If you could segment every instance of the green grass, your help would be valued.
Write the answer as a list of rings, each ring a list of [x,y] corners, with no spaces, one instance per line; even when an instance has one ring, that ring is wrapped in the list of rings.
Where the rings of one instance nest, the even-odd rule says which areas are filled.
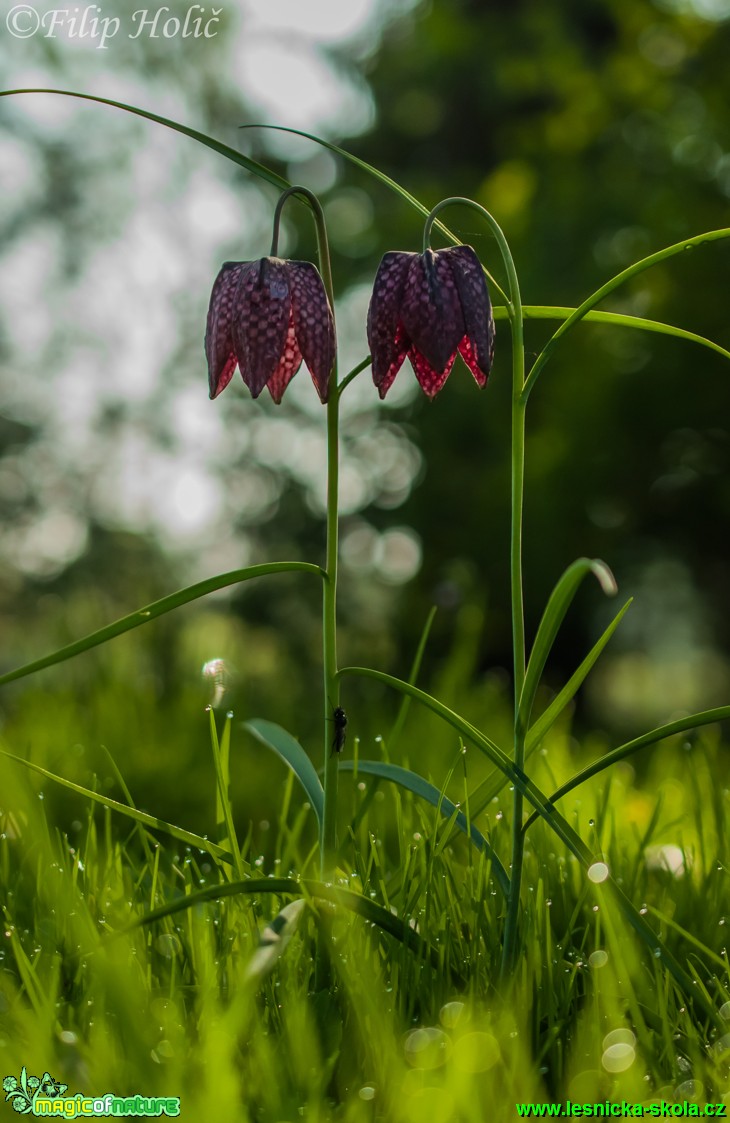
[[[233,806],[231,817],[216,815],[216,770],[201,706],[197,738],[203,784],[199,798],[223,847],[235,822],[247,894],[236,891],[234,862],[144,826],[3,758],[0,860],[4,919],[0,997],[1,1075],[49,1072],[75,1092],[181,1096],[183,1119],[475,1120],[516,1117],[515,1102],[680,1099],[718,1100],[730,1092],[730,1037],[678,989],[661,962],[631,932],[603,885],[589,882],[583,867],[541,821],[527,835],[522,897],[524,949],[510,983],[499,984],[505,904],[486,857],[437,810],[408,792],[363,773],[340,773],[340,866],[328,901],[317,896],[316,819],[290,774],[234,721],[230,751],[233,776],[251,760],[266,774],[275,815],[262,826],[255,805]],[[725,942],[730,925],[728,886],[728,769],[715,726],[698,738],[677,737],[663,744],[648,761],[624,762],[566,795],[560,806],[569,823],[607,863],[618,882],[693,980],[692,989],[720,1012],[730,996]],[[419,709],[411,709],[392,760],[409,762],[441,787],[451,771],[448,793],[470,819],[468,795],[485,776],[483,759]],[[555,726],[530,768],[537,783],[547,792],[607,747],[597,741],[578,750],[565,727]],[[282,955],[253,974],[261,932],[282,907],[298,897],[307,901]],[[509,864],[511,795],[507,787],[475,820],[505,865]],[[316,993],[314,970],[320,931],[329,950],[330,988]],[[682,877],[656,866],[658,845],[679,847],[685,867]],[[478,692],[461,688],[460,709],[482,717]],[[124,804],[124,790],[100,780],[85,784]],[[360,756],[381,757],[386,745],[370,738],[357,746]],[[283,894],[281,879],[305,879],[306,885]],[[358,734],[356,709],[351,709],[350,756]],[[393,915],[392,934],[383,930],[382,910]],[[607,1034],[625,1031],[613,1052]],[[368,722],[388,729],[368,706]],[[491,725],[510,724],[506,709]],[[62,759],[42,763],[62,773]]]

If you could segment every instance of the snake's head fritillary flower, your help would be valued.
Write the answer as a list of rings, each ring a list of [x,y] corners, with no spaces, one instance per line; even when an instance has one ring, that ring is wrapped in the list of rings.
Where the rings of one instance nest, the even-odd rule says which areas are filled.
[[[372,360],[373,379],[382,400],[389,389],[406,356],[410,359],[418,381],[426,394],[432,399],[443,386],[459,352],[479,385],[484,386],[491,368],[494,343],[494,323],[489,295],[481,264],[473,247],[462,245],[420,254],[396,251],[385,253],[378,270],[368,313],[367,331]]]
[[[266,385],[275,403],[279,403],[288,384],[305,360],[321,401],[327,402],[335,351],[335,336],[333,316],[321,277],[312,263],[268,257],[252,262],[228,262],[223,265],[214,285],[208,313],[205,343],[211,399],[217,397],[229,383],[237,366],[253,397],[257,397]]]

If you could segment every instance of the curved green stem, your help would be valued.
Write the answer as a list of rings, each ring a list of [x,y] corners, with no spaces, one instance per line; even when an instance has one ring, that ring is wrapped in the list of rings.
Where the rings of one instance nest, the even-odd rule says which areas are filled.
[[[431,228],[438,213],[446,206],[460,204],[474,209],[486,219],[498,244],[508,278],[509,302],[507,307],[512,339],[511,495],[511,545],[510,556],[515,725],[514,750],[514,765],[523,772],[525,757],[525,737],[516,724],[525,676],[524,608],[522,574],[522,532],[524,489],[524,457],[526,400],[523,396],[525,374],[523,312],[518,277],[508,242],[500,226],[489,212],[479,204],[466,198],[452,197],[439,203],[429,214],[424,229],[424,252],[428,248]],[[516,956],[524,840],[521,828],[523,813],[523,793],[515,786],[513,804],[511,877],[503,945],[502,976],[506,975],[513,966]]]
[[[325,575],[323,585],[323,632],[324,724],[324,809],[320,833],[320,859],[322,880],[331,878],[336,862],[336,827],[338,772],[338,755],[331,752],[330,735],[332,712],[339,704],[339,682],[337,674],[336,611],[338,549],[339,409],[340,388],[337,384],[337,362],[335,358],[327,404],[327,486]],[[304,197],[311,206],[315,224],[320,272],[334,318],[334,291],[326,226],[323,209],[317,197],[306,187],[295,185],[282,192],[275,213],[272,256],[276,254],[281,213],[287,198],[295,195]]]
[[[323,646],[325,751],[324,774],[324,810],[321,840],[321,878],[326,881],[331,877],[336,861],[336,821],[339,755],[332,751],[332,712],[339,706],[340,694],[337,661],[336,636],[336,611],[338,548],[339,404],[339,393],[332,393],[327,404],[327,471],[328,475],[327,514],[326,576],[323,585]]]
[[[338,395],[341,395],[347,386],[364,370],[371,364],[371,357],[369,354],[349,372],[341,381],[337,388]]]

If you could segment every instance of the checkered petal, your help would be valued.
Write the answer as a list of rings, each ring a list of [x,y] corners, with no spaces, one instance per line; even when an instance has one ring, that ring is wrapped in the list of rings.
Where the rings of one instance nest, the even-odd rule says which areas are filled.
[[[382,400],[390,387],[407,354],[410,344],[401,321],[401,309],[404,288],[409,271],[416,254],[397,251],[391,251],[384,255],[377,272],[367,317],[367,334],[372,362],[373,379]]]
[[[291,297],[292,326],[299,355],[299,363],[303,358],[309,370],[321,401],[325,403],[328,399],[330,378],[335,358],[335,333],[333,316],[321,276],[313,264],[308,262],[290,261],[286,263]]]
[[[492,363],[494,348],[495,329],[490,298],[483,270],[476,252],[469,246],[459,246],[441,251],[448,259],[459,295],[465,326],[465,337],[459,345],[459,351],[480,386],[485,385]]]
[[[413,346],[408,353],[408,357],[412,365],[418,381],[427,396],[432,399],[443,387],[451,371],[456,355],[456,350],[452,353],[442,371],[435,370],[425,357]]]
[[[437,374],[443,373],[466,333],[459,294],[446,251],[427,250],[423,255],[416,255],[411,263],[404,288],[401,317],[404,328],[414,347]]]
[[[291,314],[291,301],[286,263],[276,258],[265,258],[255,264],[255,268],[247,270],[241,277],[237,299],[238,307],[233,323],[233,342],[242,376],[253,397],[257,397],[277,370],[284,350]]]
[[[214,284],[208,312],[205,340],[205,352],[208,366],[210,399],[217,397],[230,381],[235,370],[237,360],[233,342],[232,328],[237,306],[237,292],[242,275],[256,263],[247,263],[227,262],[222,267]]]
[[[267,385],[269,391],[276,404],[280,404],[285,389],[300,367],[302,362],[302,354],[298,343],[292,315],[289,325],[284,346],[277,369],[269,379]]]

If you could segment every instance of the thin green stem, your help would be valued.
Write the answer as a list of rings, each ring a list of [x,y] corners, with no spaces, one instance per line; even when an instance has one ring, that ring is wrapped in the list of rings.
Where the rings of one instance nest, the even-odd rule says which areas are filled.
[[[339,755],[332,751],[332,714],[340,700],[336,642],[336,609],[338,554],[339,398],[339,393],[331,393],[327,406],[327,470],[328,474],[327,515],[326,576],[323,585],[323,645],[325,756],[324,773],[324,809],[321,840],[321,877],[324,882],[331,878],[336,862],[336,821]]]
[[[337,388],[338,395],[341,395],[347,386],[364,370],[371,365],[371,357],[369,354],[349,372],[342,380]]]
[[[513,258],[505,235],[496,221],[480,204],[465,198],[453,197],[442,201],[429,213],[424,230],[424,253],[429,245],[431,228],[438,212],[448,205],[461,204],[476,210],[487,220],[498,244],[508,277],[509,301],[507,306],[512,338],[511,507],[511,536],[510,557],[514,679],[514,706],[515,718],[514,761],[516,768],[523,773],[525,757],[525,740],[517,725],[519,702],[525,679],[524,605],[522,575],[522,534],[524,487],[524,459],[526,402],[522,396],[525,378],[523,312],[519,284]],[[521,829],[523,813],[523,794],[515,784],[513,804],[511,878],[504,935],[502,966],[503,978],[509,973],[516,959],[518,943],[518,927],[524,844],[524,837]]]
[[[335,359],[327,403],[327,498],[326,521],[326,560],[323,587],[323,614],[324,742],[325,761],[324,772],[324,807],[320,835],[320,853],[321,875],[323,880],[331,878],[336,862],[336,832],[338,769],[338,755],[331,752],[330,735],[332,712],[339,704],[339,680],[337,674],[336,609],[338,556],[339,405],[341,388],[337,386],[337,363]],[[311,206],[316,230],[319,268],[334,318],[334,292],[326,226],[323,209],[317,197],[306,187],[295,185],[281,194],[275,213],[272,255],[276,254],[280,219],[284,203],[293,195],[304,197]]]
[[[525,420],[526,404],[521,398],[524,381],[524,353],[523,320],[518,288],[515,279],[516,303],[513,295],[514,314],[510,321],[512,336],[512,374],[513,378],[511,462],[511,577],[515,710],[514,762],[520,772],[524,771],[525,757],[525,736],[518,726],[517,718],[525,677],[524,606],[522,576],[522,549],[524,482]],[[524,836],[521,828],[523,815],[523,794],[516,785],[513,798],[511,880],[504,934],[502,966],[503,979],[512,969],[517,957],[520,896],[524,849]]]

